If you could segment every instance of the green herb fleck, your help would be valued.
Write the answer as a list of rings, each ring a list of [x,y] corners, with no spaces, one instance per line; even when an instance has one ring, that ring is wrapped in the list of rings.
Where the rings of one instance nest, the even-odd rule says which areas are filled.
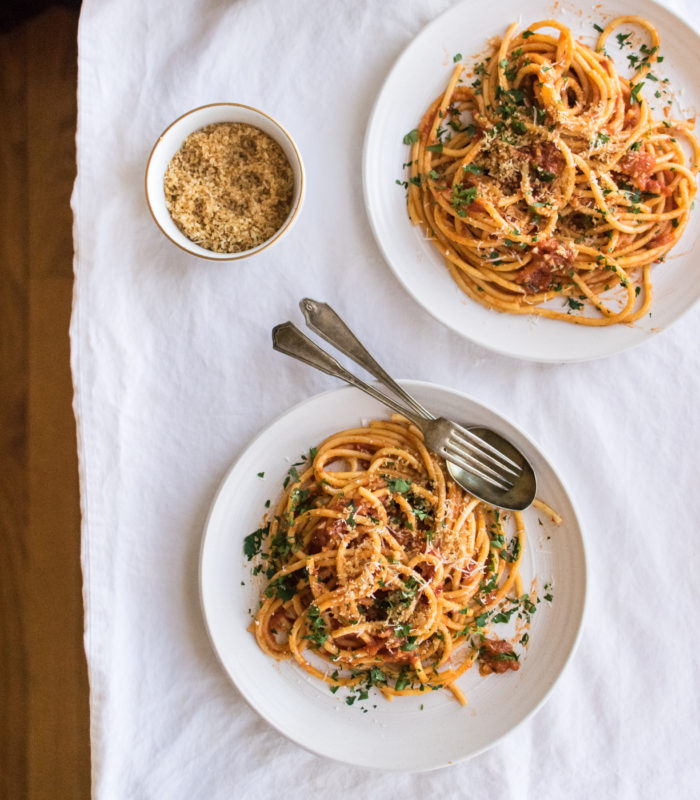
[[[410,490],[411,486],[411,481],[401,478],[391,478],[388,476],[383,476],[387,483],[387,486],[392,493],[396,493],[403,494]]]
[[[267,597],[271,598],[276,596],[284,602],[291,600],[296,593],[296,588],[292,575],[282,575],[270,582],[266,588],[264,593]]]
[[[309,634],[303,637],[318,646],[322,646],[328,637],[324,620],[316,604],[312,604],[307,611],[307,625],[309,629]]]
[[[244,542],[244,553],[247,557],[249,561],[260,552],[263,539],[268,535],[270,527],[270,522],[264,527],[262,527],[245,537]]]
[[[631,87],[631,104],[634,104],[636,102],[641,105],[641,101],[639,98],[639,93],[645,82],[643,81],[637,84],[636,84]]]

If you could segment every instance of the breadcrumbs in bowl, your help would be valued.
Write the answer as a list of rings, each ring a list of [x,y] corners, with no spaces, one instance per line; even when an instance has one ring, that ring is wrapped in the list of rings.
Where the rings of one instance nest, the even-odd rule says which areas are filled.
[[[180,117],[160,137],[151,155],[146,172],[146,195],[151,213],[162,231],[177,245],[201,257],[216,260],[230,260],[248,256],[267,248],[289,230],[300,209],[304,190],[304,172],[300,155],[290,135],[269,116],[248,106],[227,103],[201,107]]]
[[[293,199],[294,179],[291,165],[277,142],[258,128],[246,123],[223,122],[209,125],[189,135],[171,161],[165,174],[164,187],[167,207],[177,227],[192,241],[209,250],[225,253],[235,253],[254,248],[271,238],[287,219]]]

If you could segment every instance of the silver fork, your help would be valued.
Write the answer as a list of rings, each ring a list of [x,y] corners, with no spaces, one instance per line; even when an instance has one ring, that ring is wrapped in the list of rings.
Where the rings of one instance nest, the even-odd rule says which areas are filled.
[[[273,328],[273,345],[275,349],[349,383],[411,420],[423,433],[427,447],[446,459],[451,476],[471,494],[499,507],[522,510],[530,505],[535,496],[536,486],[534,471],[524,455],[512,443],[487,428],[467,428],[443,417],[437,418],[399,385],[375,360],[343,321],[329,305],[306,298],[299,303],[308,327],[365,369],[399,397],[403,404],[363,381],[340,365],[338,361],[308,338],[290,321]]]

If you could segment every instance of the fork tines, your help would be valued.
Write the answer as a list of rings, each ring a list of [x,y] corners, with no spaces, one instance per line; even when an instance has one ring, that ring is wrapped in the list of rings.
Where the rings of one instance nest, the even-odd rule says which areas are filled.
[[[464,470],[481,478],[490,484],[502,490],[507,491],[515,484],[505,476],[497,472],[485,464],[478,458],[460,448],[456,448],[454,444],[448,444],[443,447],[442,455],[450,462]]]
[[[522,470],[521,466],[509,458],[499,450],[495,448],[483,439],[472,432],[464,428],[456,423],[452,423],[453,429],[451,433],[451,438],[456,442],[461,444],[466,447],[476,450],[485,461],[516,477],[520,474]]]
[[[443,455],[455,465],[483,479],[493,486],[506,491],[515,484],[511,478],[517,478],[521,472],[521,467],[507,456],[480,437],[470,431],[451,421],[451,427],[447,438],[443,445]]]

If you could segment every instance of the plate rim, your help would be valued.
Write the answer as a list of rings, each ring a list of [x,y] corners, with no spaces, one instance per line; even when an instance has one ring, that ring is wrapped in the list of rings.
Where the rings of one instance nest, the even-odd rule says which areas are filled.
[[[457,759],[411,769],[401,766],[378,766],[362,764],[323,752],[289,734],[257,708],[226,665],[210,626],[204,594],[204,578],[207,542],[212,518],[221,497],[231,477],[239,464],[271,427],[282,421],[285,417],[326,396],[346,392],[351,395],[361,391],[352,386],[342,386],[325,390],[304,399],[287,408],[261,427],[240,451],[226,470],[215,491],[204,522],[198,555],[198,587],[199,605],[208,638],[222,671],[238,693],[256,714],[285,738],[316,756],[341,764],[378,773],[390,773],[407,772],[413,774],[421,774],[464,763],[494,747],[535,715],[548,700],[572,661],[580,644],[589,606],[589,558],[586,547],[585,527],[581,512],[570,491],[568,484],[547,453],[517,423],[497,411],[493,411],[473,396],[451,387],[429,381],[400,379],[396,381],[409,390],[414,387],[443,391],[489,412],[513,427],[544,460],[563,490],[573,513],[582,557],[579,567],[581,574],[581,604],[578,617],[576,634],[569,651],[558,673],[537,704],[524,715],[517,723],[483,746]]]
[[[486,350],[511,359],[533,363],[562,364],[586,363],[603,359],[632,350],[647,343],[676,325],[682,319],[700,305],[700,295],[663,327],[652,327],[644,337],[608,348],[604,352],[567,357],[527,353],[513,353],[504,346],[478,340],[461,330],[458,325],[439,316],[438,310],[422,302],[417,291],[413,289],[400,270],[396,268],[388,253],[377,227],[369,196],[370,188],[369,148],[385,91],[389,82],[408,58],[417,41],[428,36],[434,28],[438,28],[444,18],[463,9],[471,7],[471,0],[461,0],[446,8],[423,26],[410,40],[395,59],[386,73],[372,105],[366,126],[362,150],[362,185],[364,209],[375,241],[385,263],[408,295],[435,320],[443,326],[473,344]],[[644,0],[672,17],[675,21],[694,35],[700,52],[700,32],[676,11],[658,0]],[[469,303],[475,302],[460,290],[460,297]],[[637,15],[638,11],[630,7],[628,14]],[[530,315],[521,315],[527,319],[541,319]],[[580,0],[576,0],[577,7],[583,8]],[[631,0],[617,0],[629,4]]]

